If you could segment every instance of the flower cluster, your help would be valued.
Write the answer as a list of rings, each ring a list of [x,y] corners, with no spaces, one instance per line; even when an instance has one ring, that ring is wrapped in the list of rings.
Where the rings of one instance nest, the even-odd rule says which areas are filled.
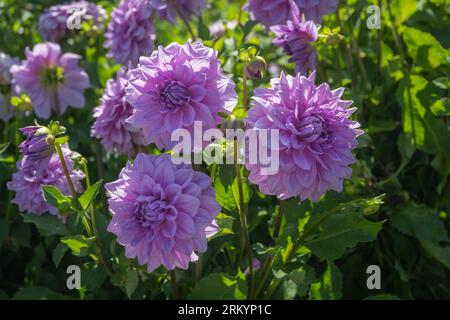
[[[172,1],[160,0],[149,0],[152,6],[158,13],[161,18],[169,21],[173,23],[177,15],[185,19],[189,19],[193,15],[200,16],[201,12],[207,5],[207,0],[176,0]]]
[[[134,66],[138,61],[140,56],[147,55],[151,53],[153,49],[153,42],[155,39],[155,33],[151,16],[153,11],[151,6],[149,0],[122,0],[117,8],[115,8],[111,14],[111,18],[105,34],[106,41],[104,47],[109,49],[107,56],[114,59],[117,63],[124,64],[132,63]]]
[[[105,91],[101,99],[101,104],[94,109],[94,115],[95,121],[91,129],[91,135],[100,139],[101,143],[109,152],[125,154],[131,157],[137,153],[138,146],[147,144],[141,129],[137,129],[125,121],[132,115],[133,110],[130,104],[126,101],[125,94],[125,88],[128,84],[127,73],[123,68],[117,75],[116,79],[110,79],[107,83]]]
[[[275,25],[285,24],[290,17],[290,9],[289,0],[249,0],[249,1],[244,8],[250,13],[253,18],[268,27]],[[304,15],[306,20],[311,20],[317,23],[321,22],[323,16],[332,12],[336,11],[340,0],[295,0],[296,5],[300,8],[300,15]]]
[[[26,212],[40,215],[44,213],[49,212],[53,214],[57,214],[57,209],[49,205],[42,196],[42,185],[51,185],[55,186],[64,194],[69,195],[70,191],[60,160],[57,154],[53,153],[50,157],[46,167],[39,173],[38,168],[29,166],[25,157],[17,163],[17,172],[13,174],[12,181],[7,183],[8,189],[15,192],[15,196],[12,202],[18,205],[21,212]],[[81,192],[82,188],[81,181],[84,177],[84,173],[79,170],[73,169],[73,162],[71,158],[72,152],[66,145],[62,145],[62,151],[75,188],[77,192]]]
[[[221,209],[215,199],[215,192],[210,183],[210,179],[206,174],[195,171],[188,165],[174,165],[169,154],[156,156],[139,153],[133,163],[129,162],[119,175],[119,179],[105,186],[110,195],[109,208],[113,216],[107,230],[118,236],[118,242],[125,247],[126,256],[130,258],[137,258],[140,265],[147,264],[148,272],[152,271],[161,265],[170,270],[176,267],[187,269],[189,262],[198,260],[196,252],[205,252],[207,248],[207,236],[215,226],[214,219]]]
[[[272,26],[270,29],[276,34],[276,38],[272,41],[276,45],[282,47],[285,53],[292,56],[288,61],[296,63],[295,71],[306,75],[308,69],[313,70],[315,69],[316,61],[316,51],[312,44],[318,37],[317,27],[313,21],[306,21],[302,22],[300,19],[299,10],[293,0],[290,1],[292,16],[292,20],[288,20],[285,25]]]
[[[148,142],[154,143],[161,149],[171,149],[176,142],[171,140],[171,135],[174,130],[181,128],[188,130],[193,138],[194,121],[202,121],[203,130],[216,127],[221,121],[218,112],[231,113],[237,102],[237,95],[234,89],[235,85],[231,80],[223,74],[217,54],[214,50],[205,46],[199,42],[189,42],[183,45],[173,43],[166,47],[160,47],[149,57],[141,57],[138,67],[131,71],[129,85],[126,89],[128,100],[134,109],[134,114],[127,120],[137,128],[142,128],[144,135]]]
[[[46,119],[50,117],[52,108],[58,113],[63,114],[69,105],[73,107],[80,108],[84,106],[85,102],[83,91],[90,86],[88,75],[78,66],[78,62],[81,58],[81,56],[71,53],[62,54],[60,47],[54,43],[41,43],[34,46],[33,50],[26,49],[26,60],[20,65],[13,66],[11,69],[14,79],[17,83],[30,97],[34,111],[38,117]]]
[[[356,137],[362,133],[357,122],[347,119],[357,108],[348,108],[353,101],[340,100],[344,89],[331,90],[326,82],[316,88],[315,83],[315,71],[309,78],[299,74],[295,77],[282,73],[281,78],[271,80],[271,88],[257,88],[253,100],[253,108],[250,109],[247,124],[256,129],[278,129],[280,138],[279,152],[280,158],[280,167],[278,173],[271,175],[266,175],[262,172],[263,166],[256,164],[246,164],[250,172],[249,178],[251,182],[257,184],[262,192],[269,195],[275,195],[282,200],[299,195],[301,200],[310,199],[316,202],[322,194],[331,189],[341,191],[344,178],[349,178],[351,174],[350,164],[354,162],[352,151],[357,145]]]
[[[38,29],[44,41],[56,42],[65,36],[66,32],[69,30],[67,25],[69,17],[73,15],[76,19],[80,18],[79,23],[88,22],[92,22],[93,26],[101,30],[107,15],[103,7],[83,0],[81,1],[77,1],[67,4],[55,5],[48,8],[45,11],[39,18],[39,24]]]

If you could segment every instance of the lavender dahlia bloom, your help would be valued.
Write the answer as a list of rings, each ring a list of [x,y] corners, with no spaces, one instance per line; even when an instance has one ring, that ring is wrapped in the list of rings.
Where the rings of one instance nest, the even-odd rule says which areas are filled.
[[[199,42],[189,42],[183,45],[173,43],[166,47],[160,47],[149,57],[141,57],[139,66],[131,71],[130,84],[126,90],[128,100],[134,108],[134,114],[127,120],[134,126],[142,129],[147,142],[154,143],[161,149],[171,149],[177,142],[171,141],[171,133],[178,128],[183,128],[189,131],[193,138],[194,121],[202,121],[203,130],[216,127],[221,121],[219,112],[231,113],[237,102],[234,82],[223,74],[217,54],[214,50],[205,46]]]
[[[118,72],[116,79],[110,79],[107,83],[105,91],[101,99],[101,104],[94,109],[94,115],[95,121],[91,129],[91,135],[100,139],[103,145],[109,152],[125,154],[131,157],[137,153],[137,146],[147,144],[141,129],[136,129],[125,120],[132,115],[133,111],[132,106],[125,100],[125,88],[128,83],[127,72],[123,69]]]
[[[15,93],[15,87],[12,80],[11,69],[13,66],[19,64],[19,60],[12,57],[0,51],[0,119],[7,121],[12,118],[14,113],[14,109],[10,103],[11,93]]]
[[[46,119],[50,117],[52,108],[61,114],[64,113],[69,105],[76,108],[80,108],[84,106],[85,102],[83,91],[90,86],[88,75],[78,66],[78,62],[81,58],[81,56],[71,53],[62,54],[59,45],[52,43],[41,43],[34,46],[33,50],[26,49],[26,59],[21,66],[13,66],[11,70],[15,81],[30,97],[33,109],[38,117]]]
[[[207,0],[174,0],[170,1],[164,0],[149,0],[153,8],[158,11],[159,16],[163,19],[165,19],[173,23],[177,15],[183,15],[182,18],[189,19],[193,15],[200,16],[202,11],[207,5]]]
[[[27,136],[25,141],[22,142],[19,146],[19,151],[24,155],[22,167],[33,167],[39,176],[48,166],[48,164],[54,153],[54,149],[53,142],[54,138],[47,127],[34,125],[22,128],[19,130]]]
[[[300,20],[299,11],[293,0],[290,1],[292,12],[292,20],[287,21],[286,25],[282,25],[274,26],[270,28],[276,35],[276,38],[272,41],[276,45],[282,47],[285,53],[292,56],[289,60],[289,62],[295,62],[296,66],[295,69],[296,73],[300,72],[305,75],[309,67],[311,70],[315,69],[316,61],[316,53],[315,49],[311,44],[316,41],[318,37],[318,32],[315,23],[312,21],[301,22]]]
[[[126,64],[130,61],[134,66],[138,61],[140,56],[150,54],[153,49],[153,42],[156,36],[151,17],[153,10],[148,0],[122,0],[117,8],[113,10],[109,24],[105,36],[106,39],[104,47],[109,49],[107,56],[114,59],[117,63]]]
[[[18,171],[12,175],[12,181],[7,183],[7,188],[12,191],[16,192],[15,196],[12,202],[18,205],[21,212],[26,212],[40,215],[48,211],[53,214],[57,214],[57,209],[49,205],[44,199],[42,193],[41,185],[53,185],[59,188],[63,194],[69,195],[70,191],[64,173],[60,160],[56,153],[51,156],[46,168],[39,174],[35,168],[25,165],[25,159],[18,161],[17,166]],[[82,188],[81,181],[84,177],[83,172],[73,169],[73,162],[70,157],[72,152],[67,146],[63,145],[62,149],[68,169],[76,191],[81,192]]]
[[[147,264],[148,272],[152,271],[161,265],[170,270],[178,267],[187,270],[189,262],[197,260],[196,252],[205,252],[207,248],[207,234],[210,228],[214,226],[214,219],[221,209],[215,199],[215,192],[210,183],[210,179],[206,174],[195,171],[188,165],[174,165],[170,156],[166,154],[157,156],[139,153],[133,163],[129,162],[119,175],[119,179],[104,186],[110,194],[109,208],[113,216],[107,230],[118,236],[118,242],[125,247],[126,256],[130,258],[137,257],[140,265]]]
[[[268,27],[275,25],[284,24],[290,17],[289,0],[251,0],[245,5],[244,9],[248,11],[254,19]],[[300,10],[300,15],[304,15],[306,20],[312,20],[317,23],[321,22],[323,16],[332,12],[336,11],[340,0],[294,0]]]
[[[298,195],[301,200],[310,199],[316,202],[322,194],[331,189],[338,191],[342,190],[343,179],[351,177],[351,169],[349,165],[354,162],[352,151],[357,145],[356,137],[362,133],[357,122],[347,119],[357,108],[348,108],[353,102],[340,99],[345,88],[331,90],[326,82],[317,87],[315,85],[315,71],[308,78],[299,74],[295,77],[282,73],[280,79],[272,79],[270,88],[260,88],[255,90],[253,105],[249,112],[248,125],[256,129],[279,129],[279,150],[271,150],[279,153],[280,163],[278,172],[273,175],[262,175],[262,165],[246,164],[250,172],[249,180],[258,185],[262,192],[269,195],[275,195],[280,199],[286,199]]]
[[[96,28],[101,29],[105,20],[107,15],[105,10],[101,6],[85,1],[75,1],[68,4],[55,5],[48,8],[39,18],[39,22],[38,29],[44,41],[49,41],[56,42],[65,36],[66,32],[69,31],[68,24],[69,17],[73,15],[74,19],[79,16],[80,20],[80,23],[91,21]]]

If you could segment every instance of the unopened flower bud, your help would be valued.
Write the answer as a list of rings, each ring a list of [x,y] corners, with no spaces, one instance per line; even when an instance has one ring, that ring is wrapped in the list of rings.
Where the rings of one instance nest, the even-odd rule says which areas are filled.
[[[253,58],[251,58],[250,62],[248,62],[245,66],[245,72],[247,77],[253,79],[262,79],[264,75],[264,73],[267,67],[266,61],[260,56],[256,56]]]

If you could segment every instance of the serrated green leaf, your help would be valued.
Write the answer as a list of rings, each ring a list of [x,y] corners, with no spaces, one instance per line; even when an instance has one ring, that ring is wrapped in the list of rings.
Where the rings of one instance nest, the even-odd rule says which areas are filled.
[[[450,240],[444,224],[439,218],[435,209],[427,207],[423,205],[417,205],[413,203],[409,203],[391,217],[391,223],[401,232],[410,236],[417,238],[425,251],[448,268],[450,270]]]
[[[418,64],[427,69],[433,69],[439,66],[447,63],[447,58],[449,55],[448,51],[444,49],[440,43],[429,33],[421,31],[417,29],[409,27],[405,27],[403,33],[403,38],[407,47],[409,56],[413,59],[414,63]]]
[[[350,248],[361,242],[367,242],[375,240],[384,222],[372,222],[366,219],[361,212],[352,212],[333,215],[321,223],[319,230],[311,236],[308,236],[305,240],[305,245],[318,257],[331,261],[338,259]]]
[[[60,235],[65,236],[69,234],[69,232],[65,225],[55,216],[50,214],[37,215],[33,214],[22,214],[25,223],[31,223],[35,224],[38,229],[39,233],[44,236],[56,235]]]

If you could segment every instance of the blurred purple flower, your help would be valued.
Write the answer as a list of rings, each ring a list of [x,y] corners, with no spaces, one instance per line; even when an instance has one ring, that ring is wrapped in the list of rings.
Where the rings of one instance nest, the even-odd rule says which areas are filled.
[[[198,260],[196,253],[207,251],[207,234],[214,225],[214,219],[221,209],[215,199],[215,192],[210,183],[210,179],[206,174],[193,170],[191,166],[185,165],[174,165],[169,154],[157,156],[139,153],[133,163],[129,162],[119,175],[119,179],[104,186],[110,194],[109,208],[113,216],[107,230],[118,236],[119,243],[125,247],[125,253],[128,258],[137,258],[140,265],[148,264],[146,269],[150,272],[162,265],[169,270],[178,267],[187,270],[189,262]]]
[[[7,188],[12,191],[16,192],[15,196],[12,202],[18,205],[21,212],[26,212],[40,215],[48,211],[53,214],[57,214],[57,209],[49,205],[44,199],[42,193],[41,185],[52,185],[57,187],[63,194],[70,195],[69,189],[60,160],[55,152],[51,157],[45,170],[38,174],[35,168],[24,165],[25,158],[17,162],[17,172],[13,174],[12,181],[7,183]],[[75,188],[77,192],[82,192],[82,186],[80,181],[85,177],[82,171],[73,169],[73,161],[70,159],[72,152],[66,145],[62,145],[62,149],[69,172]]]
[[[85,1],[75,1],[68,4],[55,5],[48,8],[40,15],[38,29],[44,41],[49,41],[56,42],[65,36],[66,32],[69,31],[67,25],[69,17],[73,14],[79,15],[81,23],[88,21],[92,21],[94,26],[99,29],[103,29],[103,24],[106,19],[107,13],[101,6]]]
[[[169,20],[171,23],[175,22],[176,16],[182,14],[184,18],[188,20],[193,15],[200,16],[202,11],[207,5],[207,0],[174,0],[170,1],[164,0],[150,0],[152,7],[158,12],[159,16],[163,19]]]
[[[209,25],[209,30],[210,34],[217,38],[220,38],[226,30],[225,25],[224,25],[222,20],[217,20],[219,21],[214,22]]]
[[[12,78],[11,70],[12,66],[20,64],[19,60],[8,55],[0,51],[0,86],[6,88],[6,93],[4,90],[0,90],[0,119],[7,121],[13,117],[14,113],[14,109],[10,102],[11,94],[15,93],[15,87],[13,83]]]
[[[22,128],[19,130],[26,136],[26,140],[19,145],[19,149],[23,156],[22,166],[27,169],[31,167],[36,170],[36,174],[39,175],[48,167],[48,164],[54,152],[53,142],[54,138],[48,128],[36,125]]]
[[[151,53],[153,49],[153,42],[156,36],[152,20],[152,8],[148,0],[122,0],[117,8],[115,8],[111,14],[111,18],[105,36],[105,42],[104,47],[109,49],[107,56],[114,59],[118,63],[126,65],[130,62],[134,65],[138,62],[140,56],[147,55]]]
[[[354,162],[352,151],[357,145],[356,137],[364,132],[357,129],[360,123],[347,119],[357,108],[348,108],[353,101],[340,100],[345,88],[330,90],[328,84],[324,83],[317,87],[314,85],[315,72],[308,78],[299,74],[295,77],[282,73],[280,79],[272,79],[270,88],[259,88],[255,90],[253,105],[249,112],[248,121],[249,126],[258,129],[278,129],[280,138],[279,150],[271,150],[279,153],[280,158],[279,171],[273,175],[263,175],[262,170],[263,166],[250,164],[246,165],[250,172],[249,178],[251,182],[257,184],[262,192],[269,195],[275,195],[280,199],[285,199],[299,195],[301,200],[310,199],[316,202],[322,194],[331,189],[341,192],[344,178],[351,178],[350,164]]]
[[[95,121],[91,129],[91,135],[100,139],[102,144],[109,152],[125,154],[131,157],[137,153],[138,145],[147,145],[141,129],[136,129],[131,124],[126,123],[126,119],[132,115],[133,111],[132,106],[125,100],[125,88],[128,83],[128,73],[123,69],[118,72],[116,79],[110,79],[107,83],[105,91],[101,99],[101,104],[94,109],[94,115]]]
[[[301,22],[300,20],[299,11],[293,0],[290,0],[292,15],[292,20],[287,21],[286,25],[281,25],[273,26],[269,29],[276,34],[276,38],[273,41],[274,44],[282,48],[285,53],[292,56],[289,60],[289,62],[296,62],[295,71],[306,75],[308,69],[313,70],[315,69],[316,61],[316,49],[310,44],[318,39],[318,32],[315,23],[312,21]]]
[[[250,13],[253,19],[258,21],[268,27],[275,25],[285,24],[290,17],[289,0],[249,0],[244,9]],[[306,20],[312,20],[316,23],[322,23],[322,16],[336,11],[340,0],[294,0],[300,10],[300,16],[303,14]]]
[[[15,81],[30,97],[33,109],[38,117],[46,119],[50,117],[52,108],[61,114],[64,113],[69,105],[76,108],[80,108],[84,106],[85,102],[83,91],[90,86],[88,75],[78,66],[78,62],[81,58],[81,56],[71,53],[62,54],[59,45],[54,43],[41,43],[34,46],[33,50],[26,49],[26,60],[19,66],[13,66],[11,70]]]
[[[127,99],[134,108],[134,114],[127,120],[136,127],[142,128],[145,137],[149,143],[154,143],[161,149],[171,149],[177,142],[171,141],[171,135],[174,130],[181,128],[188,130],[193,138],[194,121],[202,121],[203,130],[216,127],[221,121],[218,112],[231,113],[237,102],[237,95],[234,89],[236,85],[228,77],[223,74],[217,54],[214,50],[198,42],[188,42],[183,45],[173,43],[166,47],[160,47],[149,57],[141,57],[138,67],[131,71],[130,84],[126,89]]]

